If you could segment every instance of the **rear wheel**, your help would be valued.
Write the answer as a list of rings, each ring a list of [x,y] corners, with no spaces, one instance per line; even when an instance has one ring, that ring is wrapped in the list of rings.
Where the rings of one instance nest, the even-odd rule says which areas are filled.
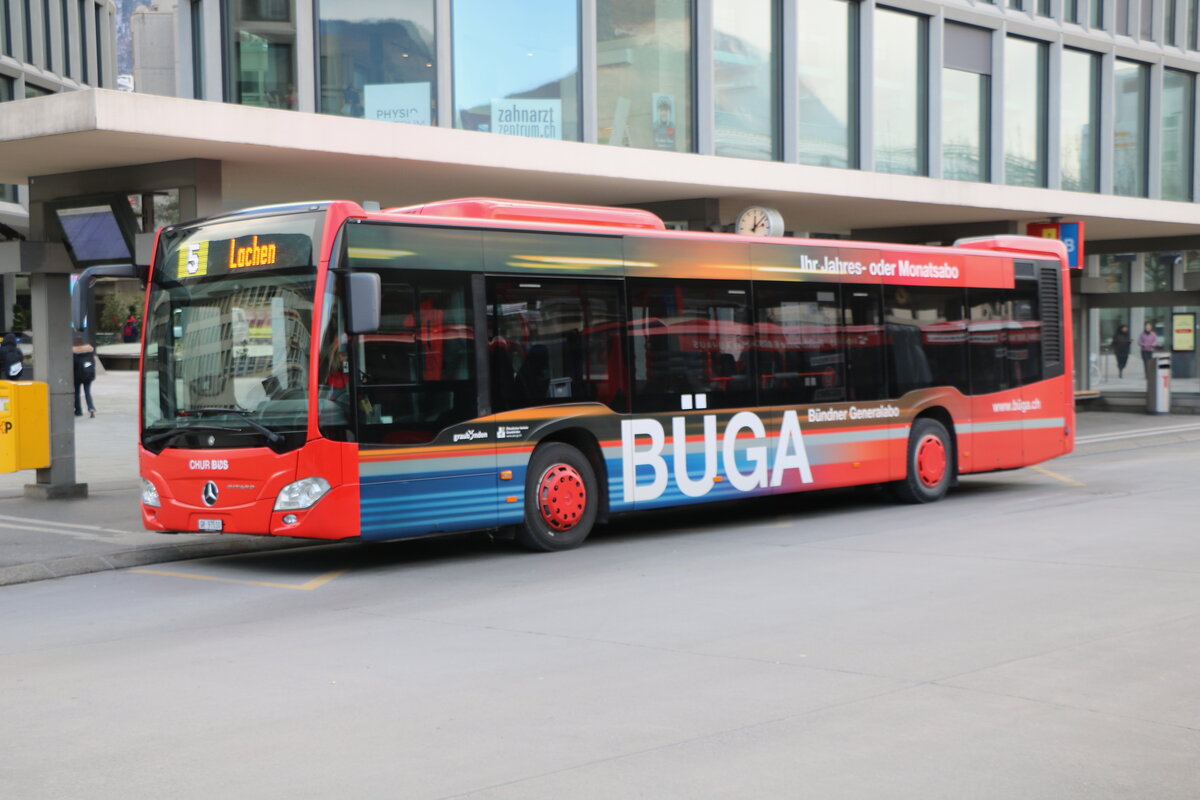
[[[893,493],[902,501],[909,503],[926,503],[942,499],[953,481],[956,469],[955,456],[949,434],[943,423],[931,418],[920,418],[914,422],[909,436],[905,478],[892,484]]]
[[[595,521],[599,498],[597,481],[591,464],[580,451],[566,444],[552,442],[538,447],[531,458],[526,478],[524,522],[517,528],[516,539],[522,545],[534,551],[554,551],[577,547],[586,539]]]

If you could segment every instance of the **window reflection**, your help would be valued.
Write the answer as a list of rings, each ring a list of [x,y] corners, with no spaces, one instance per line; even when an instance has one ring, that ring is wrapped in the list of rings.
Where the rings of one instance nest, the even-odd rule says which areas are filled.
[[[943,177],[956,180],[988,181],[987,144],[990,94],[989,90],[990,76],[946,67],[943,71]]]
[[[1147,134],[1149,91],[1149,69],[1147,65],[1118,59],[1114,66],[1115,108],[1115,118],[1113,148],[1114,194],[1141,197],[1146,195]]]
[[[856,135],[857,69],[858,4],[842,0],[799,0],[800,29],[797,52],[799,87],[798,110],[799,163],[822,166],[849,167],[857,166],[854,148]]]
[[[226,0],[223,6],[227,57],[226,99],[231,102],[248,105],[289,109],[296,109],[294,46],[296,39],[295,17],[291,0]]]
[[[660,150],[689,151],[693,150],[692,133],[692,24],[691,3],[686,0],[596,0],[597,38],[598,142],[607,144]]]
[[[717,155],[769,160],[777,156],[777,95],[776,4],[774,0],[717,0],[714,4],[714,83],[715,105],[715,151]]]
[[[877,171],[915,175],[926,174],[926,131],[925,120],[927,75],[925,54],[927,29],[926,18],[878,7],[875,16],[875,69],[874,110],[875,158]]]
[[[627,409],[628,398],[619,286],[616,282],[542,279],[532,280],[494,279],[489,285],[489,354],[493,411],[571,402],[600,402],[619,412]]]
[[[455,128],[540,138],[579,140],[579,33],[578,6],[575,0],[456,0],[453,5]]]
[[[707,408],[734,408],[754,404],[753,367],[754,330],[750,314],[748,284],[643,279],[628,281],[630,346],[635,412],[672,411],[680,409],[680,395],[702,394]]]
[[[1105,254],[1100,256],[1100,262],[1099,266],[1100,276],[1105,281],[1105,292],[1117,293],[1130,291],[1131,283],[1131,265],[1136,259],[1136,254],[1119,254],[1113,255]]]
[[[436,94],[436,76],[433,0],[319,0],[320,112],[386,121],[425,125],[433,125]]]
[[[1192,73],[1166,69],[1163,74],[1162,121],[1162,194],[1163,199],[1186,201],[1192,198],[1194,127],[1193,120],[1195,77]]]
[[[1006,42],[1004,96],[1005,119],[1004,123],[1005,183],[1011,185],[1041,187],[1046,185],[1046,116],[1047,46],[1042,43],[1016,37],[1008,37]]]
[[[956,180],[987,181],[990,176],[990,117],[993,31],[946,21],[943,28],[942,135],[943,177]]]
[[[1097,54],[1064,48],[1062,53],[1061,114],[1061,185],[1063,189],[1078,191],[1095,192],[1098,188],[1099,97],[1100,60]]]

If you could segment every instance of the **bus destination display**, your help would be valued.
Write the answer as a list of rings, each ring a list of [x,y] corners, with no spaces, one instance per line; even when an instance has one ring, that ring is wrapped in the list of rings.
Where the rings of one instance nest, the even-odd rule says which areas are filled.
[[[180,280],[232,272],[247,269],[301,266],[311,264],[311,239],[302,234],[255,235],[208,241],[192,241],[184,244],[179,248],[176,277]]]

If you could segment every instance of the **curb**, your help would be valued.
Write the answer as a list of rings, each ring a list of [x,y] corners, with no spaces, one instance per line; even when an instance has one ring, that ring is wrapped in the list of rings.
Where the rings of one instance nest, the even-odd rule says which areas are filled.
[[[147,547],[100,555],[64,557],[45,561],[0,568],[0,587],[51,579],[124,569],[159,563],[307,547],[330,543],[322,541],[269,537],[242,539]]]

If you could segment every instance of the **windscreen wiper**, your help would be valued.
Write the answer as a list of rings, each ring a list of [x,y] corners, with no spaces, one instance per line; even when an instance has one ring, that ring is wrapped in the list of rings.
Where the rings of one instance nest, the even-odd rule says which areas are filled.
[[[253,419],[247,411],[233,407],[204,407],[200,408],[188,409],[189,413],[202,414],[229,413],[240,417],[258,432],[264,435],[270,444],[278,444],[284,441],[284,436],[270,429]]]
[[[231,432],[236,433],[236,429],[223,426],[205,425],[185,425],[173,427],[167,430],[155,433],[144,437],[142,441],[143,445],[149,446],[155,443],[178,435],[195,431],[217,431],[229,433]]]

